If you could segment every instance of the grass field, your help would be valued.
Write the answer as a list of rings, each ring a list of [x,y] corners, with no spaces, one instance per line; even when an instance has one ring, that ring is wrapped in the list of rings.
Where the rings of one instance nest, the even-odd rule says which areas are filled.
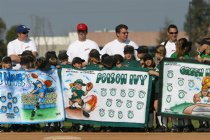
[[[36,113],[34,117],[33,116],[33,120],[46,120],[53,119],[58,117],[57,108],[49,108],[47,109],[42,109],[36,110]],[[31,115],[32,110],[23,110],[23,115],[25,120],[32,120]]]

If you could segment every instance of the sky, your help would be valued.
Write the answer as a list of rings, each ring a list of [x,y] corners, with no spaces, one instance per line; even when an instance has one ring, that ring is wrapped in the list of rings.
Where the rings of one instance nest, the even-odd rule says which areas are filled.
[[[71,32],[76,31],[76,25],[82,22],[88,24],[89,32],[101,30],[114,30],[115,26],[119,24],[125,24],[129,27],[129,31],[159,31],[163,27],[167,18],[169,20],[179,28],[179,30],[183,30],[183,26],[185,21],[185,17],[187,13],[190,0],[0,0],[0,16],[6,24],[8,29],[13,25],[23,24],[30,28],[33,33],[36,25],[45,30],[46,34],[57,36],[64,36]],[[38,19],[43,19],[38,24]]]

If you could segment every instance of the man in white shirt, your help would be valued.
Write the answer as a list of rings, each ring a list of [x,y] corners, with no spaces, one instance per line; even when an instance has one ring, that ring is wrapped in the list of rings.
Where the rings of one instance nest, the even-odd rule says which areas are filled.
[[[37,56],[37,49],[34,41],[29,38],[28,34],[30,29],[28,28],[24,25],[20,25],[16,27],[17,39],[14,40],[9,42],[7,46],[7,55],[12,58],[11,59],[14,66],[13,65],[13,69],[19,69],[20,67],[20,60],[21,56],[20,55],[26,50],[30,50],[35,57]]]
[[[77,26],[78,40],[75,41],[69,45],[67,52],[68,57],[69,59],[67,60],[71,63],[74,57],[80,57],[80,58],[85,60],[85,63],[83,65],[87,64],[89,53],[92,49],[97,49],[99,52],[100,50],[97,44],[97,43],[89,39],[87,39],[88,27],[86,24],[82,23],[78,24]]]
[[[126,25],[122,24],[121,24],[117,26],[116,26],[115,30],[117,39],[114,40],[106,44],[101,51],[102,56],[104,54],[112,55],[119,54],[123,56],[124,56],[124,47],[127,45],[133,46],[135,48],[133,49],[138,49],[138,45],[132,41],[131,42],[128,38],[129,31],[128,33],[128,27]],[[135,54],[137,54],[136,51]]]
[[[168,40],[164,42],[161,43],[161,45],[164,45],[166,49],[166,56],[167,58],[171,57],[171,56],[176,50],[176,46],[175,44],[177,40],[178,33],[178,29],[176,25],[170,24],[172,25],[169,25],[167,30]]]

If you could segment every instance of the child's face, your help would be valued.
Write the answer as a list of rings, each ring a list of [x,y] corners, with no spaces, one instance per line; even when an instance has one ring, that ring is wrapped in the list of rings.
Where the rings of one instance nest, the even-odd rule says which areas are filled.
[[[119,68],[123,65],[122,64],[121,62],[117,62],[116,65],[117,68]]]
[[[82,88],[82,84],[78,83],[75,83],[75,86],[77,90],[81,90]]]
[[[153,62],[152,60],[146,60],[144,65],[146,66],[144,67],[151,67]]]
[[[38,86],[37,87],[40,89],[42,88],[42,84],[40,83],[36,85]]]
[[[205,50],[205,54],[210,54],[210,46],[207,46],[209,47]]]
[[[138,53],[137,56],[140,60],[143,59],[144,55],[144,53]]]
[[[162,60],[163,56],[161,54],[159,50],[156,50],[155,56],[158,60]]]
[[[12,64],[8,63],[2,63],[2,69],[11,69],[12,68]]]
[[[202,53],[203,52],[207,49],[208,49],[208,45],[204,44],[199,46],[198,47],[198,51]]]
[[[64,60],[60,62],[62,63],[60,64],[67,65],[68,64],[68,60]]]
[[[205,90],[201,90],[203,91],[201,92],[203,96],[207,96],[208,92],[208,89],[203,89]]]
[[[82,63],[77,63],[73,64],[73,68],[74,67],[78,69],[81,69],[82,67]]]
[[[125,53],[124,56],[126,60],[131,60],[132,58],[132,54],[130,53]]]

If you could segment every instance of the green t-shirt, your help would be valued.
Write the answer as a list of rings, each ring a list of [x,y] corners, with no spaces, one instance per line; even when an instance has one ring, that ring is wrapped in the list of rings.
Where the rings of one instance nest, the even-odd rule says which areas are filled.
[[[178,58],[177,53],[175,51],[171,56],[170,58]],[[190,55],[187,53],[186,55],[185,53],[183,57],[186,59],[190,59]]]
[[[76,96],[73,94],[71,99],[77,99],[77,98],[81,99],[82,96],[85,96],[85,92],[82,90],[77,90],[76,87],[72,87],[72,91],[71,89],[72,93],[75,92],[76,92],[77,96]]]
[[[101,70],[100,66],[97,64],[88,64],[85,69],[88,70]]]
[[[210,58],[210,55],[208,54],[201,54],[201,58]]]
[[[124,62],[123,60],[122,65],[125,67],[141,67],[140,64],[140,62],[136,60],[125,60],[124,58]]]

